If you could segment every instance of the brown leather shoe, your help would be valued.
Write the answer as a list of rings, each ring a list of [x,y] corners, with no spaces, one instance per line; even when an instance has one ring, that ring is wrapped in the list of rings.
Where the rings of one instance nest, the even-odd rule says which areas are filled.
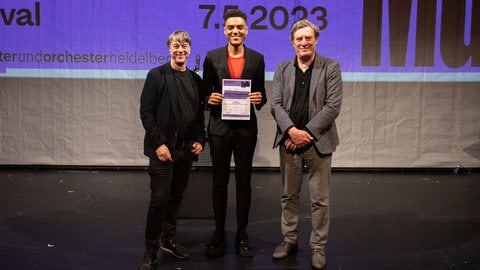
[[[294,244],[283,241],[275,250],[272,256],[275,259],[280,259],[285,258],[294,253],[297,252],[298,248],[298,243],[296,243]]]
[[[326,265],[325,250],[322,248],[314,248],[313,250],[312,248],[312,253],[311,264],[314,269],[324,269],[325,265]]]

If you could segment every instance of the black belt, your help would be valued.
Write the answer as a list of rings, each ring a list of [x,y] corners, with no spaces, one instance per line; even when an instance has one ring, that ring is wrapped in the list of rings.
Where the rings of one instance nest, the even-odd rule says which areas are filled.
[[[178,138],[177,142],[175,147],[178,149],[192,149],[193,147],[193,141],[192,139],[188,139]]]

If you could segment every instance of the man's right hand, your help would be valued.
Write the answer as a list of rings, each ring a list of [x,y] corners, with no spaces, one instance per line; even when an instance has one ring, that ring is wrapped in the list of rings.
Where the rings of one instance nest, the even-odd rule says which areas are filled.
[[[162,144],[161,146],[156,149],[156,153],[160,161],[164,162],[169,161],[173,161],[173,160],[171,156],[170,152],[168,148],[165,144]]]
[[[290,138],[292,143],[298,148],[300,148],[304,147],[308,145],[312,142],[313,138],[307,131],[298,129],[295,127],[293,127],[289,129],[288,134]]]
[[[208,104],[211,105],[220,105],[224,98],[222,94],[215,92],[213,92],[210,96],[208,100]]]

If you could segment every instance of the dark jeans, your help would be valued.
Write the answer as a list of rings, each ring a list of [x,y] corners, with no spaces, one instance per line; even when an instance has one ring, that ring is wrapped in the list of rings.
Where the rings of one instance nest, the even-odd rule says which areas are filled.
[[[174,238],[176,234],[178,211],[181,204],[182,197],[187,185],[194,155],[190,152],[190,148],[186,147],[178,147],[172,152],[173,162],[163,162],[154,159],[150,159],[149,169],[151,194],[150,198],[145,235],[146,239],[146,249],[158,249],[160,236],[164,241]]]
[[[215,224],[217,230],[225,230],[225,224],[227,212],[228,190],[230,171],[230,164],[232,153],[234,158],[235,166],[236,207],[237,227],[238,230],[243,230],[247,227],[251,198],[251,184],[252,162],[257,139],[256,135],[247,137],[241,136],[236,130],[230,130],[226,135],[220,136],[210,135],[209,141],[213,167],[213,194],[212,192]]]

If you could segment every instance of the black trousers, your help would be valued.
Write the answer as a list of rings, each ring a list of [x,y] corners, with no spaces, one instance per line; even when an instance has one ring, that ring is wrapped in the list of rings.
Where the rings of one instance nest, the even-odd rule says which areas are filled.
[[[174,238],[176,235],[178,212],[188,181],[194,155],[190,151],[190,147],[178,147],[172,151],[173,162],[161,162],[160,160],[150,159],[148,172],[150,176],[150,186],[151,192],[148,210],[147,221],[145,235],[147,249],[158,249],[160,236],[164,241]]]
[[[229,131],[226,135],[221,136],[209,135],[210,152],[212,160],[213,170],[213,190],[212,194],[215,224],[217,230],[224,231],[227,212],[228,190],[231,157],[233,153],[235,168],[236,206],[237,230],[243,230],[247,228],[251,199],[251,184],[252,162],[257,139],[256,135],[252,136],[242,136],[234,129]]]

